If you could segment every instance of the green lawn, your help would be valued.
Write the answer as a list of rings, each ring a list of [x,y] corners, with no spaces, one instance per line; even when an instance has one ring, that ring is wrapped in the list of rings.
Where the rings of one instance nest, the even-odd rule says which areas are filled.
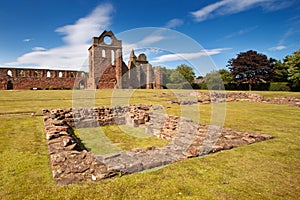
[[[123,125],[119,126],[115,125],[116,126],[111,126],[92,128],[82,128],[76,130],[76,134],[80,137],[81,141],[88,150],[96,154],[105,154],[118,152],[124,150],[130,150],[134,148],[145,148],[153,146],[166,146],[167,142],[157,138],[158,137],[148,135],[143,128],[134,128],[129,126]]]
[[[185,160],[165,167],[136,174],[123,176],[96,182],[86,182],[64,186],[56,186],[51,174],[42,117],[31,117],[30,112],[41,113],[42,108],[59,108],[72,107],[72,91],[0,91],[0,186],[0,199],[180,199],[184,198],[189,199],[299,199],[300,192],[300,108],[281,105],[242,102],[226,104],[226,114],[225,127],[245,131],[253,131],[273,135],[274,139],[267,141],[220,152],[202,157]],[[171,114],[180,114],[178,105],[169,105],[165,100],[177,97],[169,90],[137,90],[130,95],[129,103],[140,103],[159,104],[171,107],[164,112]],[[198,106],[190,106],[190,112],[184,114],[196,119],[200,109],[200,122],[209,124],[211,108],[209,104]],[[112,90],[100,90],[95,95],[95,106],[115,104],[111,100]],[[283,96],[300,96],[300,93],[258,92],[268,97]],[[121,103],[125,102],[128,97],[126,92],[123,97],[120,93],[117,99]],[[145,142],[134,141],[132,145],[141,145]],[[81,93],[83,97],[88,94]]]

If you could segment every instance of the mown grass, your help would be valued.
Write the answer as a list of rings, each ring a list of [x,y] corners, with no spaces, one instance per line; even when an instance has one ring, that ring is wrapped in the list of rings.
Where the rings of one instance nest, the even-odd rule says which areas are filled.
[[[0,170],[0,199],[297,199],[300,195],[300,108],[283,105],[239,102],[239,103],[226,103],[226,110],[225,127],[246,131],[254,131],[275,136],[272,140],[254,144],[197,158],[189,159],[161,168],[140,173],[118,177],[97,182],[87,182],[63,186],[56,186],[51,174],[42,117],[32,117],[28,114],[17,114],[31,111],[41,113],[42,108],[60,108],[72,106],[72,91],[0,91]],[[171,91],[163,90],[139,90],[134,92],[129,102],[157,104],[171,106],[165,112],[172,114],[180,114],[178,105],[170,105],[164,101],[176,97]],[[197,115],[200,109],[200,122],[205,123],[210,123],[211,105],[202,105],[198,106],[190,106],[189,117]],[[112,90],[97,91],[95,105],[110,105]],[[299,93],[277,93],[262,92],[268,96],[300,96]]]
[[[86,128],[76,129],[76,132],[80,138],[82,143],[87,149],[95,154],[104,154],[113,153],[125,150],[130,150],[134,148],[145,148],[153,146],[159,146],[157,147],[166,146],[167,142],[150,135],[146,134],[144,128],[134,128],[129,126],[123,125],[119,126],[115,125],[111,126],[92,128]]]

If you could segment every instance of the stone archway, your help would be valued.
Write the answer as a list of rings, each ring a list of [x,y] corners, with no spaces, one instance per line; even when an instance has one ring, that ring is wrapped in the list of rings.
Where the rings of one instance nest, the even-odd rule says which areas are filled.
[[[7,90],[13,90],[13,84],[11,80],[10,79],[7,83]]]
[[[85,89],[86,86],[84,80],[81,80],[79,83],[79,89]]]

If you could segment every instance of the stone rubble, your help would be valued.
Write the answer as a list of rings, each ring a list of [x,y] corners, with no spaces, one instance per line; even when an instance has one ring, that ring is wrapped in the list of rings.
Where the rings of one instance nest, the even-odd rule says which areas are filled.
[[[282,104],[286,104],[292,106],[300,107],[300,98],[292,97],[285,97],[269,98],[265,98],[261,95],[253,93],[247,92],[201,92],[195,91],[189,95],[197,97],[197,100],[184,100],[179,99],[168,101],[168,102],[172,104],[187,105],[191,105],[200,103],[201,104],[219,103],[224,102],[256,102],[263,103]]]
[[[127,106],[120,106],[88,108],[68,109],[43,110],[45,128],[49,151],[53,177],[59,185],[73,183],[78,181],[95,180],[103,179],[114,176],[118,174],[129,174],[165,165],[188,158],[204,155],[211,152],[215,152],[270,139],[272,136],[241,132],[210,125],[203,125],[193,122],[191,119],[154,112],[151,105],[131,105]],[[87,151],[80,141],[75,135],[73,129],[78,128],[117,125],[123,124],[135,127],[144,126],[147,134],[153,135],[169,142],[170,143],[163,147],[136,148],[129,151],[123,151],[111,154],[103,155],[96,155]]]

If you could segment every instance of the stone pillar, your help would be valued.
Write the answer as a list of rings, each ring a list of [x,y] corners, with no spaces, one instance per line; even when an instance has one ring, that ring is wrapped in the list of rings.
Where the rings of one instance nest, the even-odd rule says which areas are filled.
[[[152,66],[149,64],[147,64],[146,69],[146,89],[152,89],[152,84],[150,83],[154,82],[152,80]]]
[[[156,65],[154,74],[155,78],[155,89],[162,89],[163,87],[163,78],[162,71],[160,66],[157,66]]]
[[[17,70],[15,69],[11,69],[12,75],[12,77],[17,77],[18,75],[17,74]]]
[[[114,60],[116,72],[117,88],[123,88],[122,79],[123,72],[122,71],[122,51],[121,49],[117,49],[115,53],[114,52],[115,57]]]

